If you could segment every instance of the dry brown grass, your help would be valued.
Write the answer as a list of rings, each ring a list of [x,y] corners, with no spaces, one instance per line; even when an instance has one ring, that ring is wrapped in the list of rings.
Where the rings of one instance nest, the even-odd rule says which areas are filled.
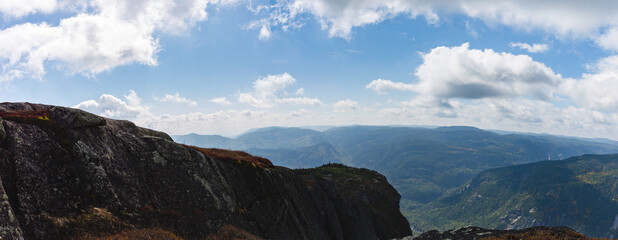
[[[142,229],[125,231],[121,233],[110,236],[96,238],[92,238],[92,240],[184,240],[180,237],[171,232],[155,228],[151,229]]]
[[[231,225],[223,225],[219,230],[217,234],[211,235],[204,239],[205,240],[262,240],[262,238],[256,236],[251,234],[248,232],[238,228]]]
[[[216,159],[237,162],[242,162],[249,163],[253,166],[264,168],[274,167],[273,166],[272,162],[266,158],[254,156],[242,151],[237,151],[227,150],[212,148],[203,148],[192,146],[184,145],[186,146],[199,151],[206,155],[210,156]]]

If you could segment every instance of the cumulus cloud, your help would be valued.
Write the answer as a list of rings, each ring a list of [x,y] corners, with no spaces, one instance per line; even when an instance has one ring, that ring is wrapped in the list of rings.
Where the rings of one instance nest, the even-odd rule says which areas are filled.
[[[304,88],[300,88],[295,91],[295,95],[304,95],[305,93],[305,92]]]
[[[516,55],[488,50],[470,49],[469,44],[454,47],[438,47],[422,54],[423,62],[415,71],[418,81],[414,83],[403,83],[380,79],[374,80],[365,87],[381,94],[389,90],[411,91],[416,94],[412,99],[398,103],[398,107],[388,106],[378,112],[382,118],[397,121],[413,120],[422,124],[443,125],[470,125],[486,128],[508,129],[518,131],[544,132],[593,137],[603,136],[613,138],[612,134],[618,133],[614,124],[618,118],[618,71],[618,55],[607,57],[602,59],[590,67],[591,71],[578,78],[564,78],[543,64],[526,55]]]
[[[250,93],[238,93],[238,102],[248,104],[254,107],[263,108],[271,108],[277,103],[301,105],[320,105],[322,104],[320,100],[316,98],[301,97],[291,98],[280,98],[277,94],[292,85],[296,84],[296,79],[287,73],[274,75],[269,75],[260,78],[253,83],[253,87],[254,91]],[[304,94],[304,89],[300,92]],[[299,93],[300,89],[295,92]]]
[[[335,112],[341,112],[356,111],[358,108],[358,102],[350,99],[347,99],[343,100],[336,102],[333,106]]]
[[[554,94],[554,90],[562,80],[561,76],[553,72],[550,68],[526,55],[515,55],[508,53],[499,53],[489,49],[481,50],[468,48],[470,44],[466,43],[460,46],[450,47],[437,47],[426,53],[422,54],[423,62],[414,72],[419,82],[411,84],[380,79],[374,80],[365,87],[381,93],[391,90],[411,91],[424,96],[430,96],[439,100],[444,99],[459,98],[470,99],[493,98],[528,97],[544,100],[551,100]]]
[[[149,107],[143,104],[141,100],[135,91],[130,90],[129,94],[124,96],[124,100],[118,98],[114,96],[106,94],[101,95],[98,100],[90,100],[82,102],[75,106],[74,107],[106,117],[120,119],[131,119],[148,118],[153,117]]]
[[[0,13],[6,16],[11,17],[15,17],[19,18],[27,15],[39,12],[46,13],[50,13],[55,11],[58,6],[58,2],[55,0],[20,0],[18,1],[0,1]]]
[[[409,84],[398,82],[394,82],[390,80],[378,79],[371,81],[368,85],[364,86],[368,89],[371,89],[379,93],[385,93],[390,90],[411,91],[416,91],[415,89],[415,85],[413,84]]]
[[[175,93],[175,95],[167,94],[164,97],[160,98],[154,97],[155,100],[161,102],[181,103],[184,103],[189,105],[190,106],[197,106],[197,102],[180,96],[179,93]]]
[[[267,40],[271,38],[271,32],[269,27],[265,25],[263,25],[260,29],[259,35],[259,39],[262,40]]]
[[[273,107],[272,101],[277,98],[276,93],[296,83],[296,79],[287,73],[282,74],[274,75],[269,75],[260,78],[253,83],[254,93],[239,93],[238,101],[241,103],[249,104],[249,105],[260,108],[268,108]]]
[[[601,60],[594,66],[594,72],[592,73],[583,74],[580,79],[567,79],[560,87],[560,91],[574,100],[576,104],[590,108],[607,111],[618,112],[618,95],[616,94],[618,91],[618,55],[608,57]]]
[[[414,71],[419,81],[411,84],[379,79],[373,81],[365,87],[379,93],[391,90],[399,90],[410,91],[416,94],[412,99],[398,103],[398,107],[388,106],[378,112],[383,119],[398,121],[414,120],[423,124],[442,125],[470,125],[486,128],[508,129],[516,131],[545,132],[592,137],[603,136],[613,138],[612,134],[616,134],[615,123],[618,118],[618,72],[618,55],[603,58],[591,67],[591,72],[584,74],[579,78],[564,78],[543,64],[525,55],[515,55],[508,53],[501,53],[488,49],[482,50],[470,49],[469,44],[453,47],[437,47],[422,55],[423,63]]]
[[[614,26],[609,29],[603,34],[597,37],[595,40],[597,44],[607,50],[609,50],[618,51],[618,26]]]
[[[257,80],[253,83],[253,87],[257,96],[261,98],[267,98],[273,96],[278,92],[296,83],[296,79],[291,76],[291,75],[287,73],[275,75],[267,75],[266,77],[262,77]]]
[[[230,1],[192,0],[163,0],[141,1],[117,0],[90,0],[82,10],[77,11],[76,15],[61,19],[57,25],[51,25],[47,23],[26,23],[14,25],[0,31],[0,63],[3,69],[1,79],[5,81],[27,77],[40,79],[45,74],[46,64],[54,64],[57,68],[70,74],[81,74],[92,76],[119,66],[135,63],[151,66],[157,65],[157,54],[160,50],[159,40],[155,37],[155,33],[175,34],[186,30],[197,22],[207,19],[206,7],[210,4],[228,3]],[[53,12],[58,10],[59,5],[70,7],[71,3],[61,4],[55,1],[1,1],[0,10],[4,15],[21,16],[28,14]]]
[[[522,49],[527,51],[531,53],[538,53],[545,52],[549,50],[549,46],[546,44],[533,44],[531,45],[527,43],[513,42],[511,42],[510,45],[512,47]]]
[[[233,104],[229,101],[228,101],[226,97],[221,97],[217,98],[214,98],[209,101],[211,102],[222,105],[229,105]]]
[[[481,50],[475,49],[469,49],[469,44],[465,43],[460,46],[452,47],[438,47],[422,55],[423,63],[417,68],[415,73],[419,80],[414,86],[415,91],[421,94],[447,99],[452,98],[467,98],[471,99],[504,97],[527,96],[543,100],[550,100],[553,95],[553,90],[561,79],[560,75],[553,72],[550,68],[526,55],[513,55],[509,53],[497,53],[490,49]]]

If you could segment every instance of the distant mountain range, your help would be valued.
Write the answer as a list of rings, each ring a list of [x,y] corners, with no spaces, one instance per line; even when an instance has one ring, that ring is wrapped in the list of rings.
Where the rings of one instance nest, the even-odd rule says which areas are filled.
[[[172,136],[176,142],[197,146],[241,150],[270,159],[275,164],[292,168],[302,168],[315,167],[327,163],[342,163],[353,166],[372,169],[384,174],[402,195],[402,208],[409,210],[435,200],[470,180],[477,174],[487,169],[548,160],[557,160],[585,154],[597,154],[618,153],[618,143],[609,140],[585,139],[534,134],[498,133],[471,127],[440,127],[434,128],[416,127],[354,126],[331,128],[322,132],[308,129],[273,127],[252,130],[235,138],[227,138],[216,135],[201,135],[193,134],[178,136]]]
[[[567,226],[589,236],[613,238],[618,235],[618,155],[586,155],[561,161],[547,161],[493,169],[484,171],[476,176],[467,184],[439,199],[408,213],[411,224],[418,230],[449,229],[473,225],[501,229],[520,229],[535,226]]]

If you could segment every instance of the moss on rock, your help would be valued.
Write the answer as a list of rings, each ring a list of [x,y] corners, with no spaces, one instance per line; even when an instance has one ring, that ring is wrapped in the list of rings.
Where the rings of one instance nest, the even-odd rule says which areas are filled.
[[[6,132],[4,128],[4,121],[0,116],[0,144],[1,144],[5,141],[6,137]]]

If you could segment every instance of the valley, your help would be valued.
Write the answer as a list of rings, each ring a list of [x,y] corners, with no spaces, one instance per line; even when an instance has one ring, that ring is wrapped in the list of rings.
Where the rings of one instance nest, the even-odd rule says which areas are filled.
[[[508,183],[515,184],[521,181],[517,178],[505,178],[492,189],[479,194],[480,198],[489,202],[477,201],[472,196],[463,200],[457,193],[468,184],[492,169],[511,166],[516,168],[523,164],[542,162],[549,164],[558,164],[571,157],[587,154],[609,154],[618,152],[618,143],[608,140],[588,139],[546,135],[487,131],[470,127],[435,127],[348,126],[331,128],[321,132],[307,129],[274,127],[257,129],[234,138],[196,135],[172,136],[177,142],[194,145],[238,149],[270,159],[276,164],[292,168],[307,168],[329,163],[338,163],[375,170],[385,175],[402,196],[401,209],[415,230],[424,231],[436,228],[444,230],[472,225],[500,229],[538,226],[543,224],[555,226],[565,224],[594,236],[609,236],[613,220],[618,211],[610,210],[607,216],[598,216],[589,211],[594,208],[580,206],[585,203],[591,206],[613,206],[616,200],[598,193],[587,199],[569,199],[580,205],[565,205],[553,210],[553,219],[536,220],[523,213],[521,204],[528,204],[527,199],[532,199],[528,190],[519,190],[513,197],[497,190],[510,189]],[[580,193],[593,194],[596,188],[586,188],[586,182],[600,181],[601,174],[577,174],[572,176],[551,167],[546,168],[547,174],[557,174],[556,178],[548,178],[536,183],[536,193],[559,194],[552,200],[544,198],[544,204],[562,203],[564,196]],[[556,212],[563,214],[572,214],[567,211],[588,211],[590,217],[598,220],[593,227],[583,225],[593,223],[587,220],[569,222]],[[598,185],[615,192],[616,181],[613,173],[605,172],[602,179],[614,185]],[[535,205],[531,203],[531,207],[524,210],[539,215],[547,214],[541,211],[547,205]],[[555,191],[548,191],[557,186],[562,186],[571,180],[580,184],[573,188],[559,188]],[[451,209],[460,209],[469,215],[448,215],[459,214]],[[466,207],[458,205],[471,202],[480,204]],[[499,194],[495,199],[488,198],[492,193]],[[476,214],[480,209],[484,209],[483,214]],[[460,199],[461,203],[452,199]]]

